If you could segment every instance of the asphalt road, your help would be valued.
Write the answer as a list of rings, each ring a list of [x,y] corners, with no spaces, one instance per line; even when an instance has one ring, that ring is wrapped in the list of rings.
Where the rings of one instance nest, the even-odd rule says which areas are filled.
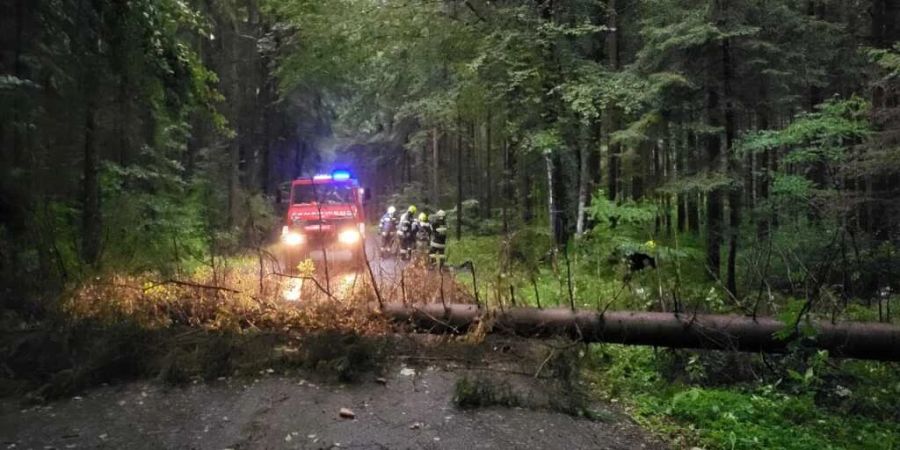
[[[352,385],[324,384],[299,376],[262,372],[257,379],[229,378],[207,384],[201,383],[175,389],[144,382],[94,389],[77,397],[41,406],[24,407],[10,402],[0,402],[0,447],[7,449],[308,449],[350,448],[361,449],[623,449],[664,448],[618,413],[603,421],[593,421],[546,410],[518,408],[457,409],[451,401],[459,371],[431,366],[408,367],[398,363],[379,383],[374,377]],[[354,418],[341,418],[341,408],[352,410]]]

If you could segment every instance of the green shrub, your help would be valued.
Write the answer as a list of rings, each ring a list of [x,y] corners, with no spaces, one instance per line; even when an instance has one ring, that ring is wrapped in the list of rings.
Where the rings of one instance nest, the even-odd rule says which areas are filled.
[[[772,383],[721,384],[718,388],[700,385],[725,378],[718,362],[730,360],[725,353],[655,351],[651,348],[615,345],[594,345],[589,353],[592,362],[587,366],[601,395],[626,402],[633,417],[645,426],[671,437],[679,444],[685,446],[697,445],[710,449],[750,449],[767,448],[790,449],[887,449],[900,447],[900,426],[897,419],[896,396],[900,394],[900,385],[896,386],[897,370],[894,364],[854,361],[827,365],[819,363],[819,355],[804,359],[813,372],[814,383],[805,384],[781,377]],[[788,356],[771,362],[777,369],[786,371],[797,362]],[[705,371],[717,371],[693,378],[689,374],[691,364],[683,360],[703,365]],[[823,392],[839,398],[840,402],[834,404],[822,403]],[[807,373],[800,366],[796,366],[796,373]],[[732,364],[737,371],[739,364]]]

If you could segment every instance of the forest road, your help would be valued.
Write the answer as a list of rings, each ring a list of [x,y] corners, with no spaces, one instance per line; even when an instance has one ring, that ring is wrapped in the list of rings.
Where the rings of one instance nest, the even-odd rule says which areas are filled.
[[[369,281],[370,275],[367,269],[371,268],[371,274],[381,288],[390,289],[400,283],[401,272],[408,263],[396,257],[382,256],[379,247],[379,236],[374,232],[370,232],[366,238],[365,253],[368,263],[368,267],[361,267],[353,263],[352,255],[349,251],[341,249],[333,249],[326,252],[319,250],[314,250],[308,253],[308,257],[315,265],[316,278],[321,286],[326,286],[325,277],[326,272],[329,281],[328,286],[334,286],[353,285],[361,279]],[[271,254],[279,255],[285,253],[279,242],[271,245],[268,249]],[[278,271],[287,271],[287,267],[281,266]]]
[[[657,449],[666,448],[620,413],[607,410],[601,420],[588,420],[543,408],[489,408],[461,410],[453,404],[456,384],[465,370],[429,365],[408,366],[396,360],[379,379],[374,373],[353,384],[323,383],[297,373],[285,374],[264,371],[256,378],[224,378],[208,383],[201,382],[180,387],[167,387],[157,383],[139,382],[93,389],[73,398],[38,406],[23,406],[8,400],[0,400],[0,448],[7,449],[313,449],[351,448],[356,449]],[[354,417],[341,417],[342,407],[350,411]]]

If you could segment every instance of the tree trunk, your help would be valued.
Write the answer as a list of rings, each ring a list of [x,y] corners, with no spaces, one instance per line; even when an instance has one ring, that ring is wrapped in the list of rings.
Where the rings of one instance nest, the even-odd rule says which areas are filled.
[[[699,194],[692,190],[685,193],[686,203],[687,228],[690,232],[699,234],[700,230]],[[699,156],[700,153],[698,139],[696,135],[693,131],[689,131],[687,138],[687,150],[688,154],[686,168],[688,176],[693,176],[697,174],[697,167],[701,158]]]
[[[786,339],[781,339],[778,335],[787,325],[774,318],[756,318],[733,315],[682,315],[660,312],[634,312],[624,311],[599,313],[594,311],[565,308],[544,309],[526,308],[509,308],[499,313],[494,310],[489,320],[485,320],[484,312],[475,305],[463,304],[444,305],[435,303],[407,307],[397,302],[384,304],[383,313],[396,322],[409,324],[419,331],[435,333],[463,333],[478,324],[490,324],[488,332],[506,334],[528,338],[562,336],[585,342],[602,342],[636,345],[738,351],[786,353],[794,342],[829,351],[830,356],[890,361],[900,361],[900,327],[878,323],[833,323],[825,321],[816,321],[809,323],[815,331],[815,339],[803,339],[797,331]]]
[[[489,106],[487,110],[485,137],[485,146],[486,162],[485,175],[483,178],[485,193],[485,205],[484,209],[486,218],[492,217],[493,201],[493,191],[492,142],[492,113]]]
[[[457,114],[457,140],[456,144],[457,160],[457,177],[456,228],[456,236],[457,240],[461,240],[463,213],[463,167],[462,122],[458,111]]]
[[[238,222],[238,198],[240,191],[240,142],[242,134],[240,129],[241,103],[240,99],[241,93],[238,68],[238,63],[233,63],[230,72],[229,96],[228,101],[231,107],[231,115],[230,119],[235,126],[236,136],[232,138],[229,144],[228,183],[228,197],[227,201],[228,213],[228,227],[235,227]],[[238,58],[239,51],[237,23],[233,23],[230,32],[230,50],[232,57]]]
[[[609,199],[614,200],[618,199],[621,167],[621,148],[619,144],[611,142],[611,134],[619,128],[619,119],[618,112],[615,107],[610,107],[604,116],[606,120],[606,127],[608,155],[608,162],[607,167],[608,173],[607,186]],[[606,43],[606,52],[610,70],[616,71],[620,69],[618,40],[619,32],[616,0],[609,0],[607,9],[608,15],[606,24],[608,29]]]
[[[433,205],[437,205],[440,203],[439,180],[439,163],[440,159],[439,148],[439,130],[436,128],[431,129],[432,165],[431,201]]]
[[[92,266],[96,265],[99,261],[101,241],[101,226],[99,173],[100,157],[96,142],[96,100],[92,89],[88,89],[85,111],[83,167],[82,249],[82,257],[84,262]]]
[[[720,274],[720,249],[722,237],[722,217],[723,209],[721,188],[715,187],[708,192],[707,197],[706,244],[707,249],[706,264],[710,276],[717,279]],[[721,151],[721,141],[718,134],[710,134],[706,139],[707,160],[710,172],[715,174],[719,169],[719,159]],[[717,128],[721,126],[719,118],[719,96],[713,87],[707,87],[707,103],[706,107],[710,127]]]
[[[479,172],[477,166],[478,160],[475,156],[476,152],[476,129],[474,121],[468,122],[468,136],[469,138],[466,147],[467,154],[466,155],[465,160],[468,164],[468,169],[463,173],[466,175],[468,195],[473,196],[482,192],[476,187],[476,182]],[[476,199],[481,200],[480,194]]]
[[[732,177],[739,180],[740,174],[740,161],[733,148],[736,131],[734,104],[731,88],[733,73],[731,54],[731,42],[727,38],[722,44],[723,72],[723,87],[725,106],[725,147],[729,164],[729,171]],[[729,203],[729,245],[726,276],[726,287],[731,293],[734,298],[738,297],[736,285],[736,256],[738,249],[738,241],[740,232],[742,192],[741,187],[733,186],[729,189],[728,199]]]
[[[769,175],[770,157],[770,150],[766,149],[761,153],[756,155],[754,171],[754,180],[755,190],[754,195],[756,198],[755,205],[767,202],[769,195],[770,173]],[[760,96],[760,101],[762,105],[757,111],[757,126],[759,130],[767,130],[769,127],[769,119],[766,90],[763,90]],[[760,239],[766,238],[769,233],[769,221],[766,213],[762,213],[757,216],[756,223],[757,237]]]
[[[522,183],[521,187],[522,191],[518,197],[522,199],[522,221],[527,224],[531,223],[535,216],[535,209],[534,188],[535,182],[534,175],[530,174],[526,171],[522,179]]]
[[[7,123],[0,124],[0,132],[8,126],[11,130],[12,138],[10,143],[12,148],[10,159],[14,167],[20,167],[24,164],[25,146],[25,142],[22,123],[22,112],[23,106],[19,96],[13,96],[12,105],[12,123],[6,124]],[[26,78],[25,71],[25,65],[22,57],[24,53],[25,41],[24,37],[25,33],[25,1],[19,0],[15,5],[16,26],[13,62],[13,68],[15,76],[20,79]],[[4,157],[4,151],[0,148],[0,160]],[[5,144],[0,134],[0,145]]]
[[[510,167],[510,156],[508,139],[504,137],[503,142],[503,163],[502,200],[501,204],[502,206],[502,224],[504,236],[509,233],[509,221],[508,210],[512,197],[512,183]]]
[[[576,225],[576,235],[581,236],[585,229],[585,222],[589,198],[592,187],[592,183],[590,166],[592,159],[590,156],[592,152],[592,144],[590,139],[581,139],[581,145],[579,145],[579,175],[578,179],[579,183],[577,212]]]
[[[681,138],[676,141],[674,146],[675,152],[675,167],[674,178],[679,179],[685,176],[685,163],[686,153],[688,149],[687,145],[686,132],[676,134]],[[686,195],[680,191],[676,194],[676,208],[677,224],[676,229],[678,233],[682,233],[686,231],[687,227]]]
[[[550,236],[558,243],[557,238],[559,234],[557,216],[555,196],[554,164],[553,162],[552,151],[545,150],[543,155],[545,160],[547,176],[548,221]]]

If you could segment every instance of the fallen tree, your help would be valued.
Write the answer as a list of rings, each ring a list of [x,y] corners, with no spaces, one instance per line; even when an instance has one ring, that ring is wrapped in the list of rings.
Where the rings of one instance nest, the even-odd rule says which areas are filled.
[[[801,333],[792,327],[785,334],[786,325],[777,319],[766,317],[755,318],[735,315],[685,314],[622,311],[601,313],[589,310],[514,308],[487,313],[475,305],[463,304],[430,304],[413,306],[389,303],[382,307],[383,313],[394,321],[409,324],[418,330],[436,333],[463,333],[482,321],[489,332],[526,337],[564,336],[586,342],[602,342],[666,347],[780,353],[787,352],[791,343],[826,350],[833,356],[873,360],[900,361],[900,327],[886,324],[849,322],[835,323],[820,321],[801,322],[801,327],[810,327],[811,333]]]

